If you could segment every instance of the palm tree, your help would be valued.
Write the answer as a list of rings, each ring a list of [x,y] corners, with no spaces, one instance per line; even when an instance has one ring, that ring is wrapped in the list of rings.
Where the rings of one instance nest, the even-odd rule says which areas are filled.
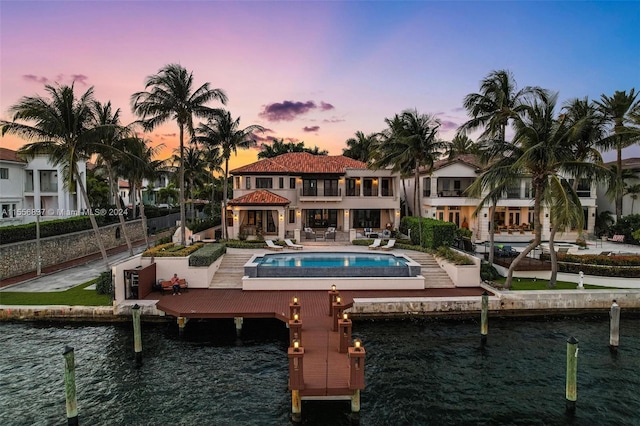
[[[183,163],[186,187],[185,192],[191,201],[190,206],[190,214],[192,221],[194,218],[194,192],[208,180],[208,175],[207,168],[208,164],[205,152],[198,149],[196,145],[185,147],[184,154]],[[179,162],[180,158],[178,155],[174,155],[173,162]]]
[[[210,83],[206,83],[194,90],[193,81],[193,75],[180,65],[176,64],[169,64],[160,69],[156,75],[147,76],[145,83],[145,88],[151,91],[134,93],[131,98],[133,112],[141,118],[141,122],[146,130],[150,130],[169,120],[174,120],[178,123],[179,133],[180,164],[179,179],[180,196],[181,244],[185,245],[185,203],[184,170],[182,160],[184,156],[184,135],[185,131],[193,137],[194,133],[193,116],[208,119],[215,117],[216,110],[205,105],[212,100],[218,100],[225,105],[227,101],[227,95],[220,89],[210,89]]]
[[[475,155],[479,153],[479,146],[474,141],[470,139],[467,135],[458,133],[454,137],[449,146],[448,157],[449,161],[461,155],[466,154],[471,154]]]
[[[50,99],[39,96],[21,98],[17,103],[8,109],[13,115],[13,122],[1,120],[2,135],[13,134],[32,142],[22,147],[18,152],[28,158],[43,153],[48,155],[53,164],[63,166],[64,182],[70,191],[77,185],[88,209],[89,216],[106,269],[109,267],[108,258],[82,177],[78,168],[78,163],[85,161],[99,149],[94,137],[96,131],[103,129],[92,129],[91,124],[93,119],[91,105],[94,98],[93,86],[83,94],[76,98],[73,85],[56,86],[46,85],[44,90],[49,94]],[[35,123],[32,125],[16,122],[17,119]]]
[[[633,87],[627,95],[627,91],[616,91],[613,96],[609,97],[602,94],[600,101],[595,102],[603,118],[608,124],[612,126],[612,133],[607,137],[601,140],[600,143],[607,148],[616,150],[617,182],[615,193],[616,217],[616,221],[622,217],[622,201],[624,194],[624,190],[622,182],[622,150],[640,140],[640,136],[636,129],[627,127],[635,121],[635,112],[640,109],[640,101],[635,101],[638,95]]]
[[[383,138],[376,146],[372,153],[370,164],[375,168],[382,168],[391,167],[394,172],[404,172],[413,171],[415,183],[414,190],[414,213],[419,217],[419,226],[421,227],[421,220],[420,173],[425,170],[430,174],[435,162],[447,147],[447,143],[437,139],[437,133],[440,126],[440,121],[432,115],[426,114],[420,114],[416,109],[405,111],[391,119],[384,119],[389,127]]]
[[[257,156],[258,159],[273,158],[286,153],[295,152],[304,152],[305,150],[304,142],[302,141],[297,143],[291,142],[285,143],[283,139],[273,139],[270,144],[261,144],[261,149]]]
[[[625,190],[625,194],[628,194],[632,200],[631,210],[631,214],[634,214],[634,203],[638,198],[638,194],[640,194],[640,184],[635,184],[631,185],[628,185]]]
[[[514,269],[518,264],[534,248],[540,244],[542,235],[541,213],[544,203],[553,209],[552,218],[560,222],[555,227],[576,223],[575,218],[582,215],[582,208],[574,190],[565,177],[583,176],[597,180],[607,181],[611,174],[603,165],[583,162],[575,159],[571,137],[572,130],[565,117],[558,119],[554,116],[557,95],[553,94],[524,104],[520,115],[514,118],[515,133],[513,143],[496,141],[488,150],[487,155],[491,160],[490,165],[473,184],[475,191],[489,191],[489,195],[481,201],[481,205],[489,201],[489,197],[495,197],[497,192],[505,189],[524,176],[531,177],[534,194],[534,238],[530,243],[512,262],[508,271],[505,287],[510,288]],[[556,263],[554,248],[551,245],[552,263]]]
[[[360,131],[356,131],[355,137],[349,138],[346,142],[347,148],[343,148],[343,155],[366,163],[369,158],[370,152],[377,141],[379,134],[377,133],[371,133],[367,135]]]
[[[103,164],[106,169],[110,187],[111,194],[115,200],[120,224],[127,246],[130,256],[133,256],[133,250],[131,241],[127,231],[120,197],[119,196],[118,179],[114,172],[114,164],[119,161],[123,160],[126,155],[126,142],[128,133],[128,129],[120,125],[120,109],[112,110],[111,102],[102,104],[98,101],[92,102],[93,114],[93,122],[95,126],[103,126],[104,130],[96,135],[99,143],[103,145],[104,149],[100,149],[97,160],[98,165]]]
[[[120,172],[129,180],[131,193],[133,194],[133,208],[135,213],[135,201],[137,197],[140,201],[140,208],[141,224],[145,238],[145,246],[149,248],[147,225],[142,192],[142,185],[145,178],[150,181],[154,180],[157,170],[163,165],[162,161],[153,159],[156,155],[164,146],[163,144],[153,147],[149,146],[146,141],[142,138],[135,136],[130,138],[126,141],[129,155],[120,162],[121,167]]]
[[[518,90],[513,74],[507,70],[498,70],[490,73],[482,80],[479,93],[473,93],[466,96],[463,102],[464,107],[471,118],[458,129],[459,135],[479,129],[484,129],[479,138],[482,146],[491,145],[495,139],[500,146],[504,146],[506,141],[506,130],[510,120],[517,118],[519,113],[523,110],[523,103],[526,99],[544,96],[544,91],[538,87],[528,87]],[[490,199],[494,202],[490,207],[491,214],[488,219],[490,242],[489,260],[493,261],[494,239],[494,221],[493,212],[500,196],[497,190]]]
[[[228,238],[226,219],[226,210],[228,198],[228,184],[229,162],[232,153],[237,154],[237,149],[248,149],[257,145],[257,142],[254,136],[255,132],[264,132],[264,127],[257,125],[251,125],[243,129],[240,128],[240,117],[233,120],[229,111],[219,111],[212,120],[205,124],[201,123],[196,130],[196,136],[195,141],[202,143],[206,146],[220,148],[225,165],[224,168],[224,181],[222,215],[222,220],[223,240]]]

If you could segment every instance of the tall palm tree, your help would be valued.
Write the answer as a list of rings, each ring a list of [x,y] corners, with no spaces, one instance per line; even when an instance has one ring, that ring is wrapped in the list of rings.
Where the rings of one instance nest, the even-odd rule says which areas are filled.
[[[628,185],[625,190],[625,194],[628,194],[632,200],[631,210],[631,214],[634,214],[634,203],[638,198],[638,194],[640,194],[640,184],[635,184],[631,185]]]
[[[595,102],[599,109],[605,121],[612,127],[612,134],[599,142],[608,148],[616,150],[617,182],[615,194],[616,218],[616,222],[622,215],[622,201],[624,194],[624,187],[622,183],[622,150],[640,140],[640,134],[638,134],[637,129],[629,128],[629,124],[635,123],[635,112],[640,109],[640,100],[636,100],[638,95],[633,87],[627,95],[627,91],[616,91],[613,96],[609,97],[603,94],[601,96],[601,100]]]
[[[136,198],[140,200],[140,208],[141,224],[145,238],[145,244],[148,249],[150,247],[148,236],[146,214],[145,214],[142,190],[143,180],[146,179],[150,181],[156,178],[156,173],[164,163],[162,161],[153,159],[161,149],[165,146],[161,144],[155,147],[151,147],[143,138],[133,136],[126,141],[129,155],[120,162],[122,176],[126,177],[130,183],[130,189],[133,196],[133,208],[135,213],[135,202]]]
[[[103,130],[92,128],[92,112],[91,105],[94,99],[93,86],[77,98],[74,92],[74,84],[58,86],[46,85],[45,90],[50,98],[45,98],[38,95],[31,97],[24,97],[8,109],[13,115],[13,121],[0,121],[2,128],[2,135],[12,134],[33,142],[22,147],[19,152],[28,158],[40,154],[47,154],[54,165],[62,165],[64,182],[69,190],[73,190],[77,185],[88,209],[89,216],[104,263],[106,270],[109,266],[108,258],[82,177],[78,168],[78,163],[85,161],[98,150],[98,145],[94,139],[95,131]],[[15,122],[21,120],[31,124]]]
[[[371,159],[370,163],[373,168],[382,168],[391,167],[394,172],[413,172],[415,184],[414,189],[414,212],[419,218],[419,224],[421,228],[421,220],[420,173],[425,170],[430,174],[434,164],[439,158],[442,152],[446,150],[448,144],[437,138],[440,121],[432,115],[418,113],[416,109],[406,110],[391,119],[384,119],[389,128],[371,154]]]
[[[378,137],[378,133],[371,133],[367,135],[360,131],[356,131],[355,137],[349,138],[346,142],[347,148],[343,148],[343,155],[366,163],[369,158],[370,152],[377,141]]]
[[[514,269],[518,264],[534,248],[540,244],[542,235],[542,227],[540,216],[544,204],[554,209],[551,217],[560,221],[562,225],[574,223],[572,218],[582,214],[582,208],[572,186],[568,184],[566,177],[583,176],[597,180],[608,181],[611,173],[602,165],[575,160],[571,138],[571,129],[565,117],[556,120],[555,113],[557,95],[553,94],[525,103],[520,115],[514,118],[515,135],[512,143],[496,141],[489,149],[488,156],[491,160],[490,165],[473,184],[474,190],[489,191],[489,195],[495,196],[495,192],[505,189],[524,176],[529,176],[532,180],[532,188],[534,192],[534,238],[530,243],[512,262],[508,271],[505,287],[510,288]],[[489,202],[486,196],[480,204]],[[551,262],[557,262],[553,252]],[[560,209],[567,212],[556,211]]]
[[[194,218],[194,192],[205,183],[208,181],[208,173],[207,168],[208,164],[205,151],[199,150],[196,145],[192,145],[185,148],[184,152],[183,163],[186,187],[185,192],[191,201],[190,206],[190,214],[192,221]],[[180,158],[178,155],[174,155],[173,162],[179,162]]]
[[[295,152],[304,152],[305,150],[304,142],[303,141],[295,143],[291,142],[285,143],[283,138],[279,139],[274,139],[268,144],[261,144],[261,149],[257,156],[258,159],[273,158],[286,153]]]
[[[449,146],[448,155],[448,159],[451,160],[461,155],[466,154],[474,154],[474,155],[479,153],[479,145],[477,144],[466,135],[459,133],[454,136]]]
[[[223,191],[222,220],[223,239],[228,239],[228,233],[226,219],[226,212],[228,197],[228,184],[229,162],[232,153],[237,154],[237,149],[248,149],[258,145],[253,133],[260,132],[264,132],[264,127],[257,125],[251,125],[243,129],[240,126],[240,117],[233,119],[229,111],[219,111],[212,120],[205,124],[201,123],[196,130],[196,141],[210,147],[219,147],[224,161],[224,187]]]
[[[133,112],[141,118],[141,122],[146,130],[150,130],[169,120],[176,120],[179,130],[180,168],[179,174],[181,237],[181,244],[185,245],[185,222],[186,218],[185,210],[184,168],[182,162],[184,155],[184,135],[186,131],[192,138],[194,134],[193,116],[208,119],[215,117],[216,110],[205,105],[210,101],[217,100],[223,104],[227,103],[227,95],[220,89],[212,89],[207,82],[194,90],[193,75],[180,65],[176,64],[169,64],[160,69],[156,75],[147,76],[145,83],[145,89],[151,89],[148,91],[135,93],[131,98]]]
[[[127,231],[118,186],[118,178],[114,173],[114,164],[119,161],[122,161],[126,155],[126,142],[129,131],[120,124],[120,109],[112,110],[111,101],[103,104],[98,101],[92,102],[93,116],[93,122],[95,126],[101,126],[105,129],[96,135],[98,142],[104,147],[98,152],[97,164],[105,166],[108,176],[111,194],[114,199],[117,208],[120,225],[125,239],[130,256],[133,256],[133,250],[131,241]]]
[[[482,80],[479,93],[471,93],[464,98],[463,105],[471,119],[464,123],[458,130],[458,134],[464,134],[479,129],[484,129],[478,139],[482,146],[492,145],[496,140],[500,146],[504,146],[506,141],[506,131],[510,121],[518,117],[524,107],[523,103],[526,99],[539,97],[544,95],[544,90],[538,87],[527,87],[519,89],[512,73],[507,70],[497,70],[490,73]],[[489,257],[492,262],[494,246],[494,219],[493,215],[497,202],[501,197],[497,189],[489,199],[493,201],[490,207],[491,214],[488,220],[490,240]]]

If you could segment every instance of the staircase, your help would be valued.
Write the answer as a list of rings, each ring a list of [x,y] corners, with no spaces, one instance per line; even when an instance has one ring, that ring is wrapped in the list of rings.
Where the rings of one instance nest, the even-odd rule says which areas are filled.
[[[455,286],[445,271],[438,264],[431,254],[414,251],[404,253],[409,257],[421,265],[421,273],[425,278],[425,288],[454,288]]]
[[[244,265],[249,261],[253,254],[253,253],[248,252],[246,253],[226,253],[223,257],[220,266],[214,275],[208,288],[215,289],[242,288],[242,278],[244,274]]]

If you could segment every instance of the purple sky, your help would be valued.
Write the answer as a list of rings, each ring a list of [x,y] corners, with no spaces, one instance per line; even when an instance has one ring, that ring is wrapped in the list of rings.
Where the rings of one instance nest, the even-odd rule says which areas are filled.
[[[0,2],[0,116],[8,120],[7,108],[21,97],[44,93],[43,84],[76,82],[78,93],[94,85],[97,99],[121,108],[125,124],[134,120],[129,102],[132,93],[143,90],[144,79],[169,63],[179,63],[194,73],[196,86],[206,82],[227,92],[232,117],[241,116],[241,125],[260,124],[270,130],[264,136],[299,141],[339,154],[356,131],[367,133],[384,130],[384,119],[411,107],[442,119],[441,138],[450,140],[458,126],[468,119],[461,107],[464,96],[478,90],[480,80],[494,69],[510,69],[520,86],[537,85],[560,93],[560,101],[587,96],[592,99],[621,90],[640,89],[640,2],[420,2],[340,2],[112,1],[5,1]],[[164,143],[170,148],[177,147],[177,126],[170,122],[147,136],[155,143]],[[242,152],[232,162],[234,166],[256,160],[257,150]],[[6,136],[0,142],[3,147],[17,149],[24,141]],[[625,157],[640,156],[639,148],[625,150]],[[613,159],[613,153],[605,153],[605,159]]]

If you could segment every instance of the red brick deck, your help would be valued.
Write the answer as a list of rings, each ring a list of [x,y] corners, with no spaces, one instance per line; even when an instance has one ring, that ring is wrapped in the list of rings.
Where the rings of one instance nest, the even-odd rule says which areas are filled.
[[[146,299],[160,299],[156,306],[170,315],[191,318],[226,318],[230,317],[277,318],[283,321],[289,321],[289,304],[294,295],[300,300],[300,316],[302,320],[302,344],[304,348],[303,371],[305,389],[300,391],[300,397],[307,399],[316,399],[341,397],[348,398],[354,392],[348,388],[349,372],[349,360],[346,353],[339,353],[339,332],[333,332],[333,320],[329,313],[328,291],[245,291],[237,289],[214,290],[204,289],[192,289],[181,295],[161,295],[157,293],[150,294]],[[407,290],[395,291],[391,290],[371,291],[341,291],[340,295],[346,308],[350,307],[354,298],[421,297],[439,297],[480,296],[485,289],[477,288]]]

